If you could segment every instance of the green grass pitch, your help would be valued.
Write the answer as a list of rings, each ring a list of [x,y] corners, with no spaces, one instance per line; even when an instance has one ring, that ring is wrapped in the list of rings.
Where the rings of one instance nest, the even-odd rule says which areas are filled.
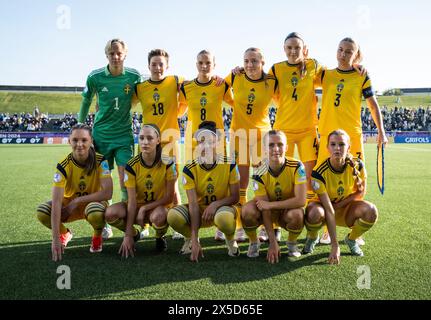
[[[294,259],[287,258],[285,243],[287,233],[283,230],[282,256],[279,264],[271,265],[265,261],[267,245],[262,246],[260,257],[253,260],[246,257],[247,244],[239,245],[243,253],[239,258],[228,257],[226,247],[213,240],[214,228],[201,230],[200,234],[205,256],[199,263],[191,263],[187,257],[177,254],[183,242],[168,237],[168,251],[162,254],[155,254],[153,238],[138,242],[135,258],[122,261],[117,254],[122,238],[122,233],[114,229],[114,237],[104,243],[103,253],[91,255],[89,251],[91,228],[88,223],[80,221],[67,225],[74,231],[74,237],[65,252],[63,261],[57,263],[51,261],[50,231],[36,220],[35,209],[38,204],[50,198],[52,176],[56,162],[70,150],[68,146],[0,146],[0,179],[1,193],[0,209],[2,220],[0,227],[0,274],[1,282],[0,299],[430,299],[431,271],[431,222],[430,218],[431,170],[431,145],[392,144],[387,147],[385,156],[386,186],[385,195],[381,197],[376,184],[376,145],[366,144],[366,162],[369,177],[367,199],[377,205],[380,216],[378,222],[372,230],[365,235],[364,258],[353,257],[348,254],[348,249],[342,241],[348,229],[338,228],[338,237],[341,243],[341,266],[330,266],[326,262],[330,247],[319,245],[313,254]],[[56,285],[59,275],[56,271],[59,265],[68,265],[71,270],[71,290],[59,290]],[[357,284],[362,274],[363,266],[370,269],[370,289],[360,289]],[[304,243],[305,230],[300,237],[300,248]],[[118,200],[118,190],[116,186],[114,200]],[[116,173],[113,180],[118,185]]]

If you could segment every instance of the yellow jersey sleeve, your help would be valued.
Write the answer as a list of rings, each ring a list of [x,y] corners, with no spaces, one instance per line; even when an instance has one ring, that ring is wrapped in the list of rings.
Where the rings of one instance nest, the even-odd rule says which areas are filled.
[[[124,183],[126,188],[136,188],[136,173],[132,166],[128,164],[126,164],[125,170]]]
[[[295,181],[294,183],[295,185],[304,184],[306,183],[306,177],[305,168],[302,162],[298,162],[298,166],[296,170],[295,171]]]
[[[229,184],[232,185],[238,183],[239,183],[240,178],[239,173],[238,166],[234,163],[230,165],[230,169]]]
[[[325,182],[325,180],[318,172],[313,170],[312,172],[311,179],[311,183],[313,191],[318,195],[320,195],[326,193],[327,193]]]
[[[223,101],[230,105],[232,107],[234,104],[233,96],[231,87],[225,82],[224,84],[225,86],[225,93],[223,99]]]
[[[183,167],[182,181],[185,191],[186,190],[196,189],[195,174],[194,176],[193,170],[189,165],[187,165]]]
[[[57,165],[56,172],[54,173],[53,182],[53,187],[65,188],[65,186],[67,178],[67,173],[65,168],[59,163]]]
[[[177,173],[175,163],[176,162],[172,161],[166,165],[166,181],[170,181],[178,179],[177,178]]]
[[[253,188],[255,197],[258,196],[267,196],[267,193],[264,182],[262,178],[262,176],[257,175],[253,175],[252,179],[253,181]]]
[[[106,178],[110,178],[111,176],[111,170],[110,172],[108,161],[105,159],[103,159],[100,163],[98,167],[98,172],[100,180],[101,179]]]

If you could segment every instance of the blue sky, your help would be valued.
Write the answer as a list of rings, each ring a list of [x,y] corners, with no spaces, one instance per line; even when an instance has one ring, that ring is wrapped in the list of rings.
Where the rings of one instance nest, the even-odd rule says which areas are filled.
[[[264,1],[242,0],[194,1],[134,1],[130,0],[116,1],[107,0],[45,1],[15,0],[0,3],[0,27],[3,43],[0,66],[0,84],[37,85],[83,85],[89,72],[106,64],[104,49],[106,41],[114,37],[120,37],[128,43],[129,49],[126,65],[137,69],[143,73],[147,72],[147,52],[154,48],[164,48],[171,56],[169,72],[191,78],[196,76],[195,59],[197,52],[205,48],[213,52],[216,57],[216,72],[221,76],[226,76],[233,66],[242,64],[243,51],[252,46],[261,48],[265,56],[267,69],[274,63],[285,59],[282,42],[288,33],[296,31],[302,34],[310,49],[310,55],[329,68],[336,67],[336,52],[339,41],[346,36],[351,36],[360,44],[365,56],[363,63],[370,72],[375,88],[380,91],[395,87],[430,87],[431,64],[427,61],[431,55],[431,5],[428,1],[413,0],[400,3],[388,1],[310,0],[306,2],[268,0]]]

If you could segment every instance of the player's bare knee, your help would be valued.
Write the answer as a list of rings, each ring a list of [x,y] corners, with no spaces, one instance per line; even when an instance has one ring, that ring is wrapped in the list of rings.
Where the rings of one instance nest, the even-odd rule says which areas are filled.
[[[258,221],[260,216],[260,212],[256,209],[255,205],[250,203],[248,203],[242,208],[241,213],[241,220],[245,226],[252,225],[256,225],[257,221]]]
[[[296,209],[292,209],[287,211],[283,218],[285,223],[288,228],[293,229],[299,229],[303,227],[304,223],[304,215],[303,210],[302,208],[298,208]]]
[[[165,210],[158,210],[156,209],[150,217],[150,222],[157,227],[160,227],[166,225],[167,221],[167,216],[166,212],[163,211]]]
[[[371,204],[367,204],[367,207],[363,215],[363,219],[368,222],[373,222],[377,221],[378,215],[378,211],[375,205],[370,203]]]
[[[308,207],[306,213],[305,218],[308,223],[313,224],[317,224],[324,220],[324,209],[318,206],[314,206],[312,207]]]
[[[119,218],[116,212],[112,207],[108,207],[105,212],[105,220],[109,223],[113,222]]]

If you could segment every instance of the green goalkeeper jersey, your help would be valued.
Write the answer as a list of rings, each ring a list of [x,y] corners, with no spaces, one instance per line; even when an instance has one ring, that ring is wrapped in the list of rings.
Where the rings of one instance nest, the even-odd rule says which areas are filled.
[[[82,93],[83,98],[79,115],[79,122],[84,123],[88,113],[94,94],[97,97],[98,111],[96,111],[93,128],[93,135],[96,140],[109,141],[121,140],[132,136],[131,109],[133,96],[136,84],[140,81],[141,77],[138,71],[134,69],[125,67],[122,74],[113,77],[107,66],[106,67],[95,70],[89,74],[84,91]]]

